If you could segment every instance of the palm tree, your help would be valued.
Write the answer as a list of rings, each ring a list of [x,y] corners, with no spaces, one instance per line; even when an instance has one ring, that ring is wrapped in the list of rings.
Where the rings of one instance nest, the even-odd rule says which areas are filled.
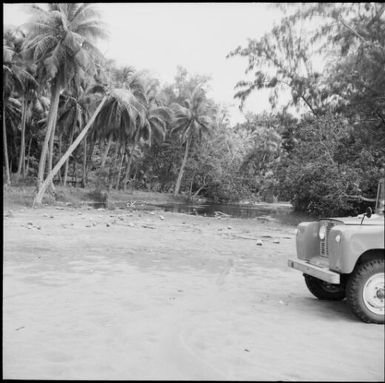
[[[38,155],[39,149],[39,143],[41,143],[44,138],[44,134],[49,107],[49,98],[44,95],[45,94],[38,93],[32,101],[29,109],[28,118],[28,130],[26,130],[26,145],[25,160],[23,163],[23,178],[27,178],[30,168],[31,159],[34,163]],[[31,155],[31,150],[35,154]]]
[[[107,92],[97,106],[88,122],[55,166],[50,172],[44,181],[35,197],[33,204],[41,204],[46,189],[62,166],[84,138],[92,126],[99,124],[109,123],[113,126],[117,126],[130,132],[130,127],[138,118],[143,124],[143,106],[133,94],[127,89],[114,89]],[[102,92],[103,88],[99,85],[89,88],[89,93]]]
[[[19,51],[20,40],[14,30],[7,30],[4,35],[3,42],[3,134],[4,152],[6,172],[6,184],[11,184],[10,175],[7,140],[7,132],[6,125],[7,115],[15,116],[15,113],[21,111],[21,107],[16,99],[12,97],[14,93],[19,94],[23,94],[25,88],[24,85],[25,81],[34,81],[33,77],[26,71],[20,56]],[[16,120],[11,118],[7,120],[13,125]]]
[[[101,54],[93,44],[94,39],[107,36],[99,19],[99,14],[91,3],[49,3],[47,10],[35,5],[29,6],[32,13],[31,21],[26,25],[28,29],[27,37],[24,46],[26,57],[31,59],[37,66],[37,76],[42,83],[49,81],[51,97],[50,108],[47,121],[47,129],[39,163],[37,185],[40,192],[43,181],[49,141],[51,140],[51,155],[52,157],[53,137],[57,116],[60,93],[65,89],[72,80],[82,78],[85,74],[96,73],[95,57],[101,58]]]
[[[111,145],[113,140],[116,142],[115,149],[114,169],[117,169],[117,177],[115,187],[119,187],[121,173],[124,160],[127,156],[127,144],[132,143],[134,147],[140,137],[139,129],[144,123],[146,103],[147,102],[142,77],[131,67],[118,68],[112,67],[110,71],[111,72],[110,83],[115,87],[115,91],[121,96],[117,97],[113,96],[106,103],[102,112],[95,122],[95,128],[99,137],[102,139],[106,138],[108,141],[102,160],[102,168],[103,168]],[[114,174],[110,178],[110,186],[112,186],[112,181]],[[125,101],[123,96],[125,94],[129,97]]]
[[[8,29],[5,34],[4,39],[6,43],[4,49],[10,53],[11,60],[14,74],[18,77],[18,85],[15,90],[21,101],[21,117],[20,130],[21,134],[19,159],[17,173],[17,178],[19,178],[22,171],[25,176],[25,134],[27,118],[31,114],[30,108],[33,101],[37,96],[38,83],[34,78],[34,72],[35,68],[24,60],[22,53],[22,47],[25,39],[25,35],[21,29],[17,28],[18,29]]]
[[[38,99],[38,84],[32,76],[33,70],[32,68],[26,68],[29,73],[31,73],[31,78],[25,78],[23,82],[23,92],[21,97],[22,101],[22,111],[21,128],[20,126],[21,133],[20,152],[19,157],[19,161],[17,174],[18,179],[23,172],[23,176],[25,176],[25,145],[26,125],[27,121],[31,114],[31,108],[35,99]]]
[[[146,84],[145,91],[145,96],[146,105],[143,123],[137,125],[137,129],[131,143],[123,181],[123,189],[126,190],[126,186],[129,178],[132,162],[136,147],[141,139],[150,146],[153,141],[159,144],[163,142],[166,136],[167,126],[170,121],[172,113],[172,110],[160,104],[157,100],[156,95],[157,91],[156,86],[158,85],[151,81]]]
[[[61,133],[66,135],[68,138],[68,142],[69,146],[73,143],[74,135],[82,129],[85,123],[90,118],[90,112],[87,103],[88,100],[86,95],[73,92],[73,95],[64,92],[62,95],[63,102],[59,109],[58,120],[57,124],[61,129]],[[68,174],[69,158],[65,163],[63,185],[66,186]],[[59,157],[62,155],[59,152]]]
[[[175,115],[174,126],[171,133],[180,133],[181,142],[185,145],[185,150],[175,187],[174,194],[176,197],[179,193],[181,184],[184,173],[185,166],[188,158],[190,147],[193,145],[194,141],[200,141],[204,133],[209,133],[212,121],[209,115],[211,108],[205,96],[204,90],[198,85],[193,91],[190,98],[185,100],[184,105],[176,104],[173,105]]]
[[[135,137],[137,133],[137,124],[144,125],[145,105],[139,93],[130,89],[113,89],[110,94],[109,97],[103,107],[101,112],[95,120],[95,128],[100,130],[108,126],[108,134],[113,136],[117,140],[116,155],[116,161],[120,153],[122,157],[124,156],[123,149],[129,141],[135,141]]]

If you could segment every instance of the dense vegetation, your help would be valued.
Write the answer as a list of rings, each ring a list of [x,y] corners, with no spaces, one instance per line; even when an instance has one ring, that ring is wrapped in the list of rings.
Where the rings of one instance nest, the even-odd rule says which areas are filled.
[[[147,73],[130,67],[120,67],[100,53],[96,47],[97,39],[106,37],[106,29],[92,3],[53,3],[44,8],[33,4],[31,22],[21,28],[5,30],[3,42],[3,181],[6,185],[36,184],[35,204],[40,204],[46,191],[55,195],[55,185],[92,186],[97,191],[137,189],[207,197],[218,201],[261,200],[290,200],[297,210],[317,215],[353,214],[362,208],[362,202],[375,196],[377,180],[384,175],[385,149],[385,5],[380,3],[335,4],[329,3],[279,4],[285,15],[279,24],[264,36],[230,52],[228,57],[239,55],[248,59],[247,78],[237,84],[235,97],[244,102],[253,90],[271,88],[271,112],[262,114],[247,113],[245,122],[233,126],[229,123],[228,112],[206,95],[210,80],[207,76],[189,74],[184,68],[178,68],[173,84],[162,84]],[[325,62],[322,72],[315,70],[311,64],[315,54]],[[291,95],[289,103],[283,106],[280,97],[284,90]]]

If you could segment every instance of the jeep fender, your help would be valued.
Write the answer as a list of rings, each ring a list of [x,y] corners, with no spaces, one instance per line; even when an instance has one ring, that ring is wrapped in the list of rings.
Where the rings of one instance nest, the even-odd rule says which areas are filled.
[[[370,225],[336,225],[331,230],[328,237],[329,259],[329,269],[346,274],[350,274],[353,270],[361,256],[370,256],[374,250],[374,254],[382,253],[382,257],[384,253],[384,228],[382,225],[376,226]],[[336,240],[337,236],[341,236],[339,242]]]

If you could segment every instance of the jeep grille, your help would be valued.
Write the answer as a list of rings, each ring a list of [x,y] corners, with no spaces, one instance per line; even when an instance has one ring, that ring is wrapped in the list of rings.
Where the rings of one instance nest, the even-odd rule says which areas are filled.
[[[330,221],[329,221],[327,222],[326,223],[326,229],[325,238],[322,240],[320,240],[320,255],[326,257],[328,257],[328,236],[331,229],[331,228],[336,224]]]

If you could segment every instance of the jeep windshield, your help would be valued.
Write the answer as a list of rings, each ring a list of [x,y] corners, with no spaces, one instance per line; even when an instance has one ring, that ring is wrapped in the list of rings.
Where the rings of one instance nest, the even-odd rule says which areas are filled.
[[[376,214],[384,214],[385,196],[385,179],[381,179],[378,185],[377,199],[376,202],[376,208],[375,210]]]

